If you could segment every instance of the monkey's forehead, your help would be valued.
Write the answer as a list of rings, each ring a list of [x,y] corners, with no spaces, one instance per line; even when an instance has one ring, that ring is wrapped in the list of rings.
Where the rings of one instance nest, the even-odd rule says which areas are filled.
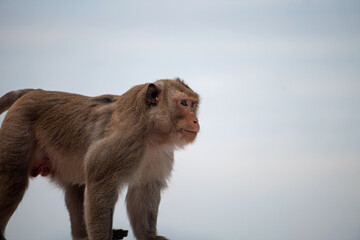
[[[192,96],[182,92],[173,92],[175,93],[171,94],[171,99],[176,100],[174,101],[187,100],[191,100],[192,102],[199,103],[199,98],[194,96]]]
[[[188,97],[193,98],[193,101],[199,101],[199,95],[194,91],[183,81],[178,78],[174,80],[166,79],[159,80],[156,82],[155,83],[159,88],[163,90],[163,89],[168,88],[172,94],[170,95],[176,95],[176,97],[180,96],[184,97]]]

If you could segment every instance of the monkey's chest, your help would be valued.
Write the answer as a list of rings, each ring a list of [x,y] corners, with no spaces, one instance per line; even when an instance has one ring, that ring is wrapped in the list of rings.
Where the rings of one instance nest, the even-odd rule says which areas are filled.
[[[166,186],[166,179],[170,176],[173,166],[173,149],[169,147],[162,147],[150,148],[148,147],[141,162],[141,164],[133,176],[131,182],[134,184],[143,184],[147,182],[152,182],[154,181],[161,182],[163,186]]]

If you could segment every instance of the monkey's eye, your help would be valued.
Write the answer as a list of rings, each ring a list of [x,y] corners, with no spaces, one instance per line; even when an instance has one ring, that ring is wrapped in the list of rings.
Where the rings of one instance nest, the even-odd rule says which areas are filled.
[[[189,100],[180,100],[179,102],[182,106],[187,107],[189,106]]]

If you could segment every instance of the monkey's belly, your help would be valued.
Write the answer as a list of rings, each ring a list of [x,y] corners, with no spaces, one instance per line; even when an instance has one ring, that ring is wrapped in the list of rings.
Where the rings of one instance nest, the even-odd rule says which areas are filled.
[[[55,155],[51,162],[52,170],[54,173],[53,175],[56,180],[62,182],[62,183],[75,184],[84,184],[85,182],[85,169],[84,165],[83,156],[70,156],[58,158]]]
[[[63,184],[80,184],[80,185],[85,183],[85,176],[83,156],[79,154],[68,154],[58,153],[47,149],[47,151],[41,151],[47,153],[43,154],[37,154],[33,163],[30,175],[33,177],[35,177],[39,175],[44,176],[48,176],[52,179]]]

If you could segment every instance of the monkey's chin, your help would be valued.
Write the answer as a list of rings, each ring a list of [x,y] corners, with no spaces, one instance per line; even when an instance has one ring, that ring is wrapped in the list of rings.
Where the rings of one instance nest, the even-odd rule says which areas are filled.
[[[181,135],[182,135],[182,139],[186,142],[186,144],[192,143],[195,139],[197,135],[198,132],[184,129],[180,129]]]

